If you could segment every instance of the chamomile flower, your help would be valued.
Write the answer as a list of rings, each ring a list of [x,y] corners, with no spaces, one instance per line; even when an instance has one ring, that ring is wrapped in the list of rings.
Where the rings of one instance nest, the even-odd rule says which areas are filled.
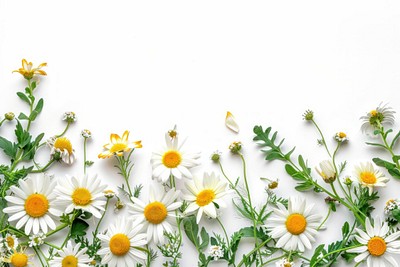
[[[210,257],[212,257],[214,261],[216,261],[224,256],[224,251],[222,247],[217,245],[212,245],[209,249],[209,251],[208,252]]]
[[[199,223],[204,212],[209,218],[217,218],[217,208],[222,208],[226,207],[226,203],[222,199],[229,191],[227,187],[227,183],[221,180],[219,176],[218,176],[213,173],[209,174],[205,173],[203,178],[194,177],[193,180],[186,181],[185,186],[188,191],[183,195],[183,199],[187,200],[190,203],[186,209],[184,213],[191,213],[197,211],[197,215],[196,219],[197,223]]]
[[[44,242],[45,237],[46,239],[46,235],[42,233],[37,233],[39,234],[36,234],[29,236],[29,240],[30,240],[28,244],[29,244],[29,247],[33,247],[42,245]]]
[[[342,143],[347,141],[350,139],[347,136],[347,134],[343,132],[337,132],[334,137],[334,138],[337,142]]]
[[[333,164],[330,160],[325,160],[321,162],[320,161],[319,167],[320,165],[320,169],[315,168],[317,169],[316,170],[326,183],[331,183],[335,181],[336,177],[336,172],[335,168]]]
[[[305,199],[298,197],[290,197],[288,203],[288,210],[282,203],[277,203],[277,209],[273,209],[273,213],[265,226],[270,232],[271,237],[277,240],[276,247],[285,249],[291,251],[297,251],[304,252],[305,248],[310,249],[312,248],[311,243],[315,241],[314,237],[317,233],[317,228],[319,227],[321,219],[321,215],[313,212],[313,205],[307,206]]]
[[[156,244],[164,243],[164,232],[172,233],[173,229],[172,227],[176,225],[175,211],[183,204],[176,200],[181,192],[171,188],[166,194],[163,189],[156,185],[150,189],[149,199],[146,203],[137,198],[132,197],[134,204],[127,204],[131,207],[130,212],[133,215],[131,220],[137,220],[142,223],[147,230],[147,237],[148,241],[154,240],[155,245]]]
[[[292,262],[288,259],[286,258],[282,258],[284,259],[281,259],[275,263],[276,265],[276,267],[294,267],[294,262]]]
[[[71,164],[75,161],[75,151],[73,148],[72,144],[68,138],[64,137],[51,137],[47,142],[51,149],[50,155],[56,160],[61,160],[65,163],[70,165]]]
[[[54,206],[55,196],[54,189],[56,185],[55,181],[50,179],[50,177],[44,174],[29,175],[26,180],[22,179],[18,181],[19,187],[15,186],[11,186],[11,192],[15,195],[6,196],[5,198],[8,203],[8,207],[4,208],[2,212],[9,214],[9,222],[17,221],[16,228],[21,229],[25,224],[25,234],[29,235],[32,232],[37,235],[40,229],[43,233],[47,233],[49,228],[53,230],[57,227],[53,218],[61,215],[61,212]]]
[[[390,107],[386,104],[382,106],[381,102],[380,105],[375,109],[367,113],[368,114],[359,118],[363,121],[361,128],[362,132],[366,133],[366,134],[370,135],[377,129],[384,125],[393,125],[395,120],[394,119],[394,115],[395,111]]]
[[[369,191],[369,194],[372,194],[374,187],[385,187],[387,182],[389,181],[389,178],[385,177],[383,173],[379,170],[374,168],[371,162],[366,162],[364,163],[360,163],[360,166],[356,166],[355,169],[355,174],[357,178],[357,181],[364,187],[368,187]]]
[[[374,225],[372,225],[370,220],[367,216],[365,223],[366,232],[356,228],[358,235],[354,236],[361,246],[347,250],[347,252],[359,254],[353,259],[358,263],[366,260],[368,267],[384,266],[388,267],[392,266],[397,267],[399,266],[396,260],[391,255],[400,253],[400,242],[398,239],[400,236],[400,230],[389,235],[389,227],[386,222],[382,223],[380,218],[376,218],[374,221]]]
[[[97,178],[97,176],[90,177],[86,175],[80,178],[67,176],[66,179],[59,179],[58,184],[55,191],[57,195],[57,204],[66,207],[65,212],[67,214],[71,212],[75,209],[89,212],[99,219],[102,215],[100,211],[104,211],[104,207],[106,203],[103,192],[108,185],[102,185],[100,179]]]
[[[25,249],[26,248],[21,248],[20,250],[12,249],[12,253],[7,256],[2,258],[3,262],[9,263],[14,267],[26,267],[33,264],[30,260],[30,258],[34,255],[30,254],[26,254]]]
[[[42,75],[44,76],[48,74],[40,68],[47,66],[47,63],[41,63],[38,67],[34,68],[32,62],[28,62],[26,59],[22,59],[22,68],[17,69],[19,70],[15,70],[12,72],[17,72],[21,74],[24,78],[28,80],[32,79],[35,75]]]
[[[87,247],[80,249],[81,244],[79,243],[74,246],[72,245],[71,241],[69,241],[64,249],[58,251],[58,256],[56,256],[49,262],[52,267],[90,267],[90,262],[92,261],[87,254],[85,254],[88,249]]]
[[[6,247],[8,251],[9,250],[16,249],[18,247],[19,243],[18,238],[16,236],[9,233],[8,232],[4,238],[0,238],[0,244]]]
[[[127,152],[135,148],[141,148],[142,146],[141,141],[139,141],[129,142],[128,137],[129,139],[129,131],[125,131],[121,138],[118,134],[114,134],[114,133],[110,135],[110,143],[107,144],[102,147],[107,150],[103,152],[98,155],[98,157],[103,159],[112,157],[114,155],[118,156],[122,156],[124,152]]]
[[[154,178],[157,178],[161,183],[166,183],[172,174],[176,178],[181,179],[183,176],[187,178],[192,178],[192,175],[189,169],[196,166],[200,164],[199,159],[201,153],[187,153],[182,150],[183,143],[179,145],[177,134],[173,138],[169,133],[165,133],[166,148],[162,150],[157,152],[153,152],[151,160],[153,171],[152,173]]]
[[[148,255],[140,248],[147,244],[146,234],[140,233],[143,227],[144,226],[137,221],[127,220],[127,218],[119,218],[116,222],[108,227],[108,231],[104,234],[97,235],[102,242],[102,248],[97,252],[102,258],[101,264],[108,264],[109,267],[128,267],[135,266],[136,261],[143,264]]]

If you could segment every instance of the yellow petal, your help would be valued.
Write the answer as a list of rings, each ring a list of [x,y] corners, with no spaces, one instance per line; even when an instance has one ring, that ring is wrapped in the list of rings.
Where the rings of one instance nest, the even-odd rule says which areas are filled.
[[[129,136],[129,132],[127,129],[123,134],[122,138],[122,142],[127,143]]]
[[[239,132],[239,127],[235,120],[234,116],[228,111],[226,116],[225,123],[226,127],[233,131],[237,133]]]

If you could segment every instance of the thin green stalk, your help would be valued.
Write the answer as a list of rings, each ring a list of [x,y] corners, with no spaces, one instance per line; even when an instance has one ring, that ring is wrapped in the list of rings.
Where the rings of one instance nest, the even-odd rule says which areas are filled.
[[[268,239],[264,241],[248,253],[244,256],[243,255],[243,259],[241,260],[237,266],[238,267],[242,266],[244,263],[245,258],[247,258],[255,252],[261,248],[265,245],[270,241],[272,240],[272,238],[268,238]]]
[[[0,122],[0,128],[4,122],[5,120],[6,122],[6,118],[3,118]]]
[[[27,126],[26,131],[29,131],[31,124],[32,120],[30,119],[33,109],[34,101],[32,101],[34,100],[30,101],[30,109],[28,122]],[[33,91],[31,85],[31,81],[32,80],[28,79],[28,83],[29,93],[31,95],[33,95]]]
[[[97,236],[99,227],[106,213],[109,203],[110,198],[107,198],[106,201],[106,203],[104,211],[100,219],[99,220],[94,233],[93,235],[93,239],[95,239]]]
[[[311,120],[314,125],[318,131],[322,139],[323,143],[324,146],[329,156],[332,157],[330,152],[326,144],[326,142],[323,134],[316,122],[313,119]]]
[[[383,142],[384,142],[384,145],[386,149],[391,155],[393,160],[396,165],[397,168],[400,168],[400,164],[399,164],[398,160],[395,160],[395,154],[392,149],[391,146],[389,146],[388,142],[387,142],[383,128],[384,127],[382,127],[379,132]]]
[[[226,230],[224,226],[218,217],[216,219],[224,233],[225,237],[227,241],[227,246],[230,247],[230,243],[229,238],[227,234]]]
[[[281,255],[281,256],[270,259],[264,263],[265,264],[261,266],[264,266],[268,264],[276,261],[280,259],[285,258],[285,255]]]
[[[352,246],[339,249],[332,251],[326,254],[322,257],[317,260],[311,267],[313,267],[317,265],[317,263],[318,263],[324,259],[325,258],[333,254],[344,251],[355,248],[363,246],[363,244],[360,244]]]
[[[59,247],[54,245],[54,244],[44,241],[44,245],[45,244],[57,250],[61,250],[61,248]]]
[[[67,124],[65,128],[61,134],[57,135],[56,134],[56,138],[62,137],[67,131],[68,130],[71,123],[68,121],[67,120]]]
[[[53,162],[54,164],[55,160],[54,158],[50,158],[52,159],[42,168],[36,170],[32,170],[31,173],[41,173],[46,171],[52,164]]]
[[[331,213],[331,209],[329,206],[328,212],[325,218],[318,227],[317,230],[317,231],[321,229],[321,228],[325,223],[329,217]]]
[[[68,227],[69,224],[68,223],[64,223],[64,224],[59,225],[57,228],[51,231],[46,234],[46,237],[48,237],[58,232],[67,227]]]
[[[84,138],[84,145],[83,143],[84,151],[84,174],[86,174],[86,170],[87,166],[86,161],[87,161],[86,156],[87,158],[87,150],[86,146],[87,142],[87,138]]]
[[[250,206],[253,207],[251,197],[250,190],[247,179],[247,174],[246,163],[243,154],[239,153],[238,153],[242,161],[243,169],[243,176],[247,193],[247,195],[249,203]],[[255,241],[255,245],[256,247],[258,246],[257,227],[256,217],[253,211],[251,209],[251,213],[253,224],[253,233]],[[259,260],[260,258],[260,263],[263,264],[262,256],[259,250],[258,249]]]
[[[41,257],[41,254],[43,254],[43,253],[39,253],[40,249],[36,247],[33,247],[33,249],[35,252],[40,261],[42,266],[45,267],[49,266],[47,265],[47,261],[46,264],[44,263]]]

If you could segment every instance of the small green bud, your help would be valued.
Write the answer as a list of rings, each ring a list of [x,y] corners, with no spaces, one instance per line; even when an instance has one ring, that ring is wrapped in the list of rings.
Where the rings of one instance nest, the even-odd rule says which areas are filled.
[[[229,147],[229,149],[232,153],[237,154],[239,153],[242,148],[242,143],[239,141],[236,142],[236,141],[232,143]]]
[[[303,115],[303,119],[305,120],[309,120],[307,121],[312,120],[313,120],[314,113],[312,112],[314,111],[308,110],[307,109]]]
[[[5,114],[5,118],[10,121],[14,119],[15,118],[15,114],[13,112],[9,112]]]

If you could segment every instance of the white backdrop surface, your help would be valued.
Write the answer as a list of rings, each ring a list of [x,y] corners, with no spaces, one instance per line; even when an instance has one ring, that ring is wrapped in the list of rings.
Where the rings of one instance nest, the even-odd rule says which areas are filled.
[[[306,109],[312,109],[321,127],[329,138],[337,131],[346,131],[350,140],[338,157],[349,162],[345,174],[352,175],[354,165],[380,155],[380,151],[365,145],[366,137],[361,133],[359,117],[373,109],[381,102],[388,102],[395,110],[400,111],[400,2],[394,1],[95,1],[53,1],[49,0],[27,1],[12,1],[0,0],[0,112],[19,111],[26,108],[14,93],[24,87],[21,77],[10,72],[19,68],[21,59],[25,58],[37,64],[47,62],[47,77],[42,78],[37,94],[45,99],[45,106],[42,114],[32,127],[34,133],[45,132],[47,137],[59,133],[65,124],[60,120],[64,111],[75,111],[79,120],[72,126],[67,135],[75,145],[78,161],[71,167],[58,165],[50,170],[58,177],[82,174],[83,149],[80,131],[85,128],[92,130],[93,138],[88,145],[88,158],[95,162],[88,173],[96,174],[114,189],[123,182],[113,167],[113,160],[99,160],[96,155],[102,151],[102,145],[108,143],[110,133],[120,133],[129,129],[132,140],[142,140],[143,148],[134,153],[135,168],[132,179],[133,183],[144,183],[143,197],[146,197],[151,180],[150,154],[164,145],[164,133],[176,124],[181,136],[189,136],[185,146],[189,150],[202,152],[202,165],[193,169],[195,176],[212,171],[219,173],[218,168],[210,162],[209,155],[217,149],[223,152],[222,161],[231,177],[240,177],[239,159],[230,155],[227,148],[232,141],[242,140],[247,161],[251,187],[256,202],[260,202],[265,184],[258,177],[279,178],[280,184],[276,195],[287,197],[295,192],[293,180],[285,174],[282,162],[266,163],[257,145],[252,142],[254,125],[271,126],[285,138],[286,149],[296,146],[295,154],[302,153],[308,160],[312,168],[327,157],[323,148],[317,145],[317,133],[301,116]],[[340,225],[347,220],[353,220],[346,208],[340,207],[327,223],[327,230],[318,236],[316,244],[331,242],[340,238]],[[387,188],[379,190],[381,198],[376,202],[374,215],[383,216],[383,206],[388,199],[398,197],[400,182],[392,179]],[[221,218],[230,233],[247,224],[229,204]],[[182,266],[196,266],[195,250],[190,241],[184,239]],[[225,115],[228,110],[234,114],[241,129],[239,135],[229,131],[224,124]],[[328,211],[322,196],[311,192],[303,194],[322,213]],[[209,221],[201,221],[210,231],[221,232],[216,223]],[[106,220],[110,224],[115,218],[111,209]],[[0,134],[7,134],[12,128],[2,127]],[[47,159],[46,151],[42,151],[42,161]],[[162,266],[160,257],[154,266]],[[226,263],[213,263],[213,266],[224,266]],[[334,146],[334,140],[329,139],[328,144]],[[342,262],[337,266],[347,266]]]

